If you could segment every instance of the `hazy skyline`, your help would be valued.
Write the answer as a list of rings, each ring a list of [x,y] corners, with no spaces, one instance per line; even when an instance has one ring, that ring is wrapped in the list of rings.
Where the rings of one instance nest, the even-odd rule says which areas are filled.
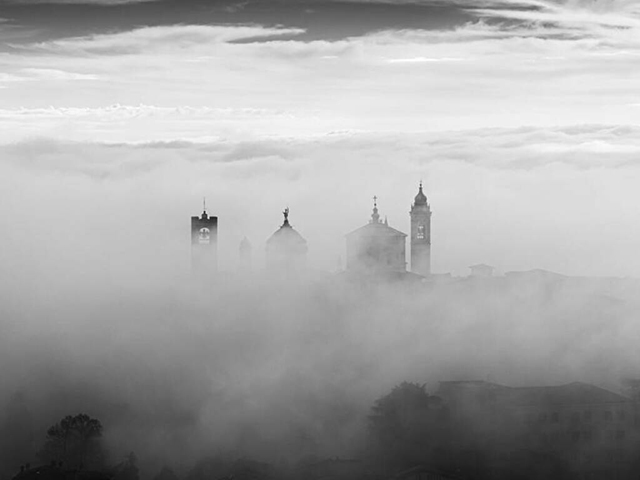
[[[379,195],[381,212],[395,228],[407,231],[409,206],[421,178],[433,208],[433,271],[465,275],[469,264],[487,262],[504,271],[538,267],[575,275],[639,276],[640,265],[635,246],[640,242],[637,155],[640,150],[640,100],[636,87],[640,71],[640,7],[633,1],[468,0],[387,2],[381,1],[82,1],[6,0],[0,3],[0,92],[1,210],[7,226],[22,225],[2,239],[3,253],[11,261],[29,264],[35,276],[43,264],[19,259],[41,226],[25,220],[37,212],[55,239],[44,254],[53,265],[68,255],[96,257],[93,248],[147,259],[153,269],[161,258],[169,272],[188,263],[188,217],[198,213],[203,195],[208,197],[211,213],[221,217],[221,248],[232,270],[239,240],[247,235],[260,256],[264,242],[281,221],[280,211],[289,205],[293,223],[309,241],[311,265],[332,272],[344,256],[344,234],[367,221],[373,194]],[[158,233],[152,246],[138,243],[138,229]],[[70,248],[69,232],[78,238],[78,247]],[[79,230],[97,232],[89,241]]]
[[[391,227],[409,233],[409,209],[421,179],[432,210],[432,272],[467,276],[469,264],[488,263],[501,272],[538,268],[576,276],[640,277],[640,89],[640,4],[635,0],[498,0],[414,1],[0,0],[0,360],[5,367],[0,408],[21,391],[34,418],[35,443],[62,416],[84,412],[102,420],[114,463],[134,449],[147,479],[166,463],[185,474],[197,460],[221,451],[236,457],[297,460],[308,454],[344,458],[357,451],[371,403],[401,381],[427,382],[433,392],[439,380],[490,379],[517,387],[584,381],[618,390],[622,378],[638,378],[638,281],[528,279],[405,285],[364,285],[326,274],[344,267],[345,235],[370,219],[373,195]],[[278,283],[263,270],[264,242],[281,225],[283,208],[290,207],[290,223],[308,240],[310,275],[303,281]],[[190,275],[190,217],[200,213],[205,196],[209,213],[219,217],[220,279],[210,291],[195,288]],[[245,235],[253,245],[255,275],[238,275],[238,245]]]

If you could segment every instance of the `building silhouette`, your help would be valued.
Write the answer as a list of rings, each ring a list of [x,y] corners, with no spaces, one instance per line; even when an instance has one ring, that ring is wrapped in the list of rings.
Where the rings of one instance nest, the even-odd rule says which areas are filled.
[[[298,272],[306,267],[307,245],[307,241],[303,238],[301,234],[294,229],[289,222],[289,209],[288,207],[283,211],[284,221],[280,228],[273,233],[266,243],[266,262],[267,270],[274,273],[287,273]]]
[[[192,272],[194,276],[201,280],[209,280],[213,278],[217,271],[217,249],[218,221],[217,217],[208,215],[205,206],[200,217],[196,216],[191,216],[191,258]]]
[[[411,271],[419,275],[426,276],[430,275],[431,271],[431,210],[426,196],[423,192],[422,182],[420,182],[418,195],[416,195],[410,212],[411,226],[410,246],[411,264]]]
[[[374,197],[373,211],[368,223],[346,235],[346,261],[345,269],[349,274],[375,276],[419,279],[430,275],[431,243],[431,210],[421,182],[417,193],[410,211],[411,229],[410,243],[411,271],[407,269],[406,234],[390,226],[386,218],[382,221],[377,204],[377,197]],[[289,223],[289,207],[283,211],[284,219],[283,224],[267,239],[265,262],[268,271],[298,271],[307,267],[307,241]],[[202,279],[212,278],[218,270],[217,240],[218,236],[218,217],[209,216],[205,207],[200,217],[191,217],[192,269],[195,276]],[[245,236],[239,245],[239,259],[238,266],[240,271],[248,271],[252,269],[252,245]]]
[[[637,400],[582,382],[553,386],[511,387],[484,381],[441,381],[438,394],[448,406],[453,429],[453,452],[457,462],[467,463],[473,472],[482,471],[484,479],[513,479],[516,472],[529,472],[529,478],[586,479],[636,479],[639,468],[637,452],[640,447],[640,405]]]
[[[377,197],[374,197],[374,205],[371,218],[367,224],[353,231],[346,235],[347,257],[346,270],[352,273],[375,274],[402,273],[406,271],[406,234],[389,226],[387,220],[381,221],[377,206]]]

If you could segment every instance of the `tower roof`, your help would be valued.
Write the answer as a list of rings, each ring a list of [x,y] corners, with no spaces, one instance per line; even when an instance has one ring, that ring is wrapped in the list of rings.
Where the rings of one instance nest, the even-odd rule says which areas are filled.
[[[404,233],[391,227],[386,224],[381,222],[375,223],[369,223],[350,232],[345,235],[348,237],[355,235],[367,237],[404,237],[408,236]]]
[[[422,180],[419,185],[419,191],[417,195],[415,196],[414,201],[414,205],[427,205],[427,198],[423,191],[423,190]]]
[[[406,237],[407,235],[389,226],[386,216],[384,222],[380,221],[380,215],[377,206],[377,196],[374,196],[374,208],[369,223],[345,235],[348,237],[353,235],[373,237],[388,237],[399,236]]]

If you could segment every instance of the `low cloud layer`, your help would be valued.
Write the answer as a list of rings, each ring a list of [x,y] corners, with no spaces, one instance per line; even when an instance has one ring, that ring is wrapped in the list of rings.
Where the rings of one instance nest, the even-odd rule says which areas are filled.
[[[60,228],[45,251],[35,251],[57,273],[70,241],[78,247],[75,255],[93,255],[94,250],[109,252],[109,262],[78,262],[76,268],[138,269],[149,262],[148,268],[185,272],[189,252],[185,244],[188,217],[197,213],[205,195],[211,210],[221,218],[221,245],[224,269],[236,269],[238,243],[245,235],[253,242],[259,266],[265,240],[281,223],[281,209],[291,207],[293,223],[309,241],[311,265],[321,270],[334,271],[344,257],[344,234],[368,221],[373,194],[379,195],[381,212],[396,229],[408,231],[408,209],[420,179],[424,180],[434,211],[434,264],[436,271],[466,274],[466,266],[485,261],[504,271],[539,267],[577,275],[637,275],[640,270],[634,251],[640,232],[635,231],[637,164],[635,160],[640,149],[640,132],[634,127],[580,126],[550,129],[528,128],[409,134],[338,134],[300,138],[255,138],[186,140],[106,144],[32,140],[3,146],[3,217],[27,230],[10,231],[4,242],[10,241],[6,260],[14,263],[36,245],[41,224],[31,224],[27,218],[45,205],[53,214],[42,217],[48,228]],[[128,226],[150,232],[166,232],[152,242],[142,242]],[[115,109],[110,124],[131,117],[131,111]],[[134,260],[118,261],[119,252],[136,252]],[[140,115],[136,121],[147,122],[150,115]]]

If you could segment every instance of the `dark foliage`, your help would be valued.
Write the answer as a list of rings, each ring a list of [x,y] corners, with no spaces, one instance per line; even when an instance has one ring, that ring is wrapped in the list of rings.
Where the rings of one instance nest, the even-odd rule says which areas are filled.
[[[388,471],[395,471],[421,463],[434,463],[434,449],[441,448],[446,443],[447,411],[440,398],[428,394],[424,385],[407,382],[403,382],[386,395],[375,401],[368,418],[370,436],[376,459],[383,463],[378,467]]]
[[[239,459],[235,461],[219,458],[207,458],[197,463],[187,476],[187,480],[274,480],[282,477],[272,465],[248,459]]]
[[[178,476],[177,476],[171,468],[165,465],[166,466],[163,466],[159,473],[152,478],[152,480],[179,480]]]
[[[61,462],[67,468],[98,470],[104,466],[105,456],[101,441],[103,428],[99,420],[92,418],[85,414],[80,414],[73,416],[67,416],[47,430],[47,436],[43,448],[38,455],[43,462]]]
[[[139,480],[139,472],[137,456],[132,452],[126,456],[126,459],[115,467],[112,476],[113,480]]]

